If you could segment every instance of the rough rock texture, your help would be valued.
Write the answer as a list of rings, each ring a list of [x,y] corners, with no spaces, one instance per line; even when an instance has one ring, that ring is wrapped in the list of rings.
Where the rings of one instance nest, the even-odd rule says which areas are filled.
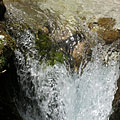
[[[116,22],[116,20],[112,18],[99,18],[98,21],[98,25],[107,29],[112,29],[114,26]]]
[[[6,8],[4,4],[3,5],[3,0],[0,0],[0,21],[4,19],[4,15],[6,11]]]
[[[101,30],[97,30],[99,31],[97,32],[99,37],[100,37],[104,40],[106,44],[109,44],[115,41],[119,38],[119,34],[118,30],[113,30],[115,29],[111,30],[105,30],[99,29]]]
[[[15,102],[13,98],[18,95],[19,87],[17,81],[16,77],[17,78],[16,70],[12,60],[11,61],[10,66],[7,70],[7,71],[1,74],[0,75],[0,120],[22,120],[22,119],[19,114],[16,107]]]
[[[1,26],[3,25],[1,23],[0,26],[1,24],[0,29],[0,73],[1,73],[6,69],[9,67],[9,62],[10,58],[12,55],[15,48],[15,42],[10,36],[10,35],[5,32]]]
[[[74,68],[76,72],[78,71],[82,60],[82,62],[83,62],[85,58],[88,62],[90,60],[87,59],[89,55],[90,58],[91,54],[91,49],[89,44],[85,41],[83,42],[81,42],[77,44],[73,50],[73,51],[72,55],[75,61],[74,64]]]
[[[14,63],[13,61],[15,46],[16,48],[15,42],[7,32],[6,33],[5,21],[0,21],[0,120],[22,120],[19,114],[15,105],[14,97],[18,94],[17,91],[19,91],[19,87],[17,83],[17,78],[16,69],[13,63]],[[5,8],[2,1],[0,0],[0,20],[3,20],[4,18]]]
[[[114,97],[113,104],[113,111],[112,115],[111,115],[109,120],[120,120],[120,76],[117,82],[117,86],[118,88]]]
[[[108,18],[110,17],[106,18],[102,17],[104,18],[99,18],[97,22],[90,23],[88,24],[88,28],[93,32],[97,32],[98,37],[101,41],[101,38],[105,43],[106,44],[110,44],[114,42],[120,38],[120,30],[119,29],[115,29],[114,27],[116,23],[116,20],[113,18]]]

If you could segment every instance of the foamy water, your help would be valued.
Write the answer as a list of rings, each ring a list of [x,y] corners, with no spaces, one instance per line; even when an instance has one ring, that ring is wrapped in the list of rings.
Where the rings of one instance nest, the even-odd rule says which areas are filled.
[[[112,103],[116,89],[116,83],[119,76],[119,52],[112,50],[116,49],[110,45],[104,45],[100,43],[93,47],[92,58],[88,63],[84,69],[84,70],[81,76],[81,66],[79,69],[79,73],[72,73],[66,69],[66,65],[58,63],[53,66],[47,66],[45,62],[40,65],[39,61],[40,60],[36,59],[37,52],[34,48],[35,40],[34,35],[30,31],[26,31],[25,34],[22,34],[21,37],[16,40],[18,45],[19,49],[15,51],[16,57],[16,63],[18,78],[21,88],[20,97],[17,104],[20,115],[22,116],[24,120],[108,120],[110,115],[112,111]],[[8,9],[12,14],[15,18],[17,15],[17,20],[24,23],[28,23],[31,27],[31,28],[44,26],[45,22],[49,22],[51,26],[55,29],[53,33],[58,30],[55,25],[55,22],[62,29],[68,29],[71,36],[73,31],[81,29],[86,33],[91,34],[91,40],[93,39],[97,41],[93,33],[91,33],[87,27],[87,22],[96,21],[100,17],[111,17],[115,18],[117,22],[115,27],[119,29],[119,25],[120,13],[119,15],[120,7],[119,0],[106,0],[108,1],[101,0],[97,1],[97,0],[43,0],[28,0],[23,3],[15,2],[12,3],[6,2]],[[81,20],[84,16],[87,20]],[[32,54],[32,57],[29,55]]]
[[[16,51],[16,55],[18,63],[17,64],[17,72],[19,76],[19,80],[23,92],[21,92],[21,99],[18,103],[18,108],[20,113],[24,120],[108,120],[109,116],[112,111],[112,103],[116,89],[117,89],[116,84],[117,80],[119,76],[119,54],[113,52],[107,64],[104,61],[107,54],[107,46],[102,46],[99,44],[93,49],[92,58],[85,68],[82,75],[75,73],[71,74],[66,68],[64,64],[59,63],[52,66],[48,66],[44,63],[40,65],[39,61],[34,58],[28,57],[26,63],[23,56],[20,51]],[[34,45],[33,39],[21,39],[21,43],[24,45],[28,44],[28,50],[32,50],[31,45]],[[34,38],[29,32],[29,38]],[[27,96],[27,99],[23,98]]]

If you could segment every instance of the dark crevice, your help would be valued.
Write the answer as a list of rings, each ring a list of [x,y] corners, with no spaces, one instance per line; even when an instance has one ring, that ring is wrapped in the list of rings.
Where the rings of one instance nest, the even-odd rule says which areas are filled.
[[[6,72],[0,74],[0,120],[22,120],[17,110],[15,103],[15,98],[19,93],[19,86],[17,80],[17,75],[15,66],[13,62],[13,57],[9,59],[10,66],[8,67],[10,68],[6,68]]]

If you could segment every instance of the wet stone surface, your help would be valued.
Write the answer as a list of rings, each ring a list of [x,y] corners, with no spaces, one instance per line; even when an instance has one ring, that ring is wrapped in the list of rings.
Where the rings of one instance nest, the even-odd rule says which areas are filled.
[[[81,59],[83,59],[90,55],[91,57],[91,45],[86,42],[84,34],[80,33],[78,33],[71,35],[66,35],[61,38],[62,42],[59,43],[59,40],[57,46],[55,41],[55,43],[51,43],[54,42],[50,40],[48,36],[49,33],[54,34],[54,33],[57,29],[57,22],[53,22],[52,16],[46,16],[51,19],[50,20],[51,28],[49,29],[48,30],[49,26],[47,25],[44,27],[43,28],[43,30],[45,34],[38,33],[38,38],[36,41],[36,48],[39,52],[40,56],[47,58],[49,64],[54,65],[57,61],[63,63],[65,59],[63,59],[63,56],[66,55],[69,57],[69,63],[71,63],[71,68],[74,68],[76,72],[77,71],[78,71],[80,63],[81,63]],[[98,38],[100,38],[99,41],[100,43],[102,40],[106,43],[105,44],[109,45],[115,42],[120,38],[119,31],[119,30],[114,28],[116,21],[114,18],[108,17],[110,18],[106,18],[102,17],[104,18],[99,18],[97,22],[95,23],[97,26],[98,27],[94,28],[94,25],[91,24],[89,27],[94,31],[97,32]],[[15,18],[18,14],[17,20],[21,22],[23,17],[24,21],[30,22],[30,24],[31,26],[33,22],[34,24],[32,25],[39,25],[35,23],[40,23],[33,20],[37,17],[33,15],[41,16],[42,14],[37,14],[39,13],[39,9],[34,8],[33,6],[29,9],[27,7],[23,7],[19,8],[18,6],[16,7],[13,6],[9,8],[13,14]],[[24,29],[27,29],[22,27],[18,24],[15,24],[15,21],[12,21],[11,29],[9,26],[8,29],[9,29],[12,36],[12,33],[15,39],[16,39],[21,36],[22,33],[24,33]],[[113,104],[113,108],[115,112],[110,116],[113,116],[109,119],[114,120],[119,120],[119,102],[118,102],[120,98],[119,97],[119,92],[117,92],[115,96],[116,96],[114,101]],[[68,25],[68,26],[72,28],[74,25],[75,19],[74,17],[71,17],[67,19],[69,21],[66,26]],[[4,42],[1,44],[6,44],[6,41],[4,41],[4,35],[0,35],[1,39]],[[60,20],[56,18],[55,20],[59,22],[58,23],[62,20],[60,18]],[[2,46],[1,49],[1,53],[3,53],[3,47],[5,46]],[[37,20],[40,21],[41,21],[45,18],[39,17],[42,18]],[[29,16],[29,12],[30,9],[32,15]],[[49,9],[46,13],[43,13],[43,14],[50,13]],[[46,22],[45,20],[42,24],[42,26],[44,26],[45,21]],[[16,30],[20,31],[17,34]],[[25,54],[27,54],[27,50],[26,49]],[[53,30],[50,30],[52,27],[53,27]],[[64,29],[63,31],[60,33],[64,33]],[[68,23],[71,23],[71,26],[69,26],[70,24]],[[19,29],[18,26],[22,28]],[[24,11],[24,15],[23,16],[23,11]],[[63,3],[64,9],[65,7]],[[29,17],[31,18],[28,20]],[[37,2],[38,1],[34,2],[37,3]],[[43,8],[43,11],[45,12]],[[10,12],[9,16],[11,14]],[[1,28],[4,29],[4,27]],[[58,32],[57,36],[59,34]],[[21,6],[23,5],[22,3]],[[24,48],[23,51],[24,53]],[[46,35],[47,33],[47,37]]]
[[[120,120],[120,76],[119,79],[117,81],[117,87],[118,87],[114,97],[113,104],[112,103],[113,109],[113,113],[111,115],[109,120]]]

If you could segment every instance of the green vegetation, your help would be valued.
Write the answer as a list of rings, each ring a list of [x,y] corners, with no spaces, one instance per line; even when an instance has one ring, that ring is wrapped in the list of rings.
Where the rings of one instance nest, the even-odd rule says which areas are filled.
[[[10,61],[9,62],[11,55],[12,57],[13,52],[15,48],[15,42],[6,32],[1,29],[0,30],[0,72],[6,68],[7,67],[9,67],[9,63]]]
[[[39,30],[37,35],[36,42],[36,49],[38,50],[39,54],[41,57],[40,61],[42,62],[42,60],[45,60],[46,61],[48,65],[53,65],[57,63],[58,62],[63,63],[67,60],[67,56],[61,51],[58,44],[57,43],[57,42],[50,40],[49,36],[41,31],[42,30]]]

